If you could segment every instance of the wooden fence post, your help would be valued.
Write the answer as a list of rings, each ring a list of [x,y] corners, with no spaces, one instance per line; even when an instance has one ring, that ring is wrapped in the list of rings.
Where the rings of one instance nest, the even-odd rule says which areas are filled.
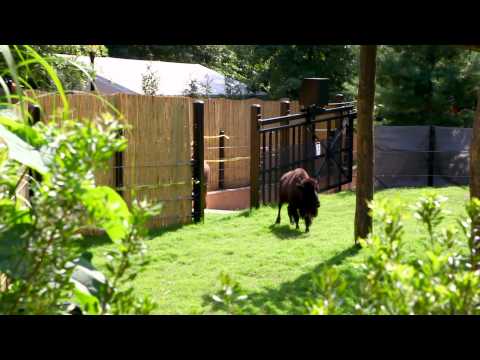
[[[289,129],[283,129],[280,134],[280,146],[281,150],[280,157],[280,164],[282,172],[281,176],[285,170],[285,168],[290,161],[289,156]],[[282,100],[280,104],[280,116],[285,116],[290,114],[290,101],[286,100]],[[289,121],[284,121],[280,124],[283,126],[289,125]]]
[[[124,164],[123,157],[123,152],[116,152],[114,158],[114,170],[115,168],[114,177],[115,187],[117,192],[120,196],[124,197],[124,192],[122,188],[123,188],[124,184],[124,173],[123,168]],[[119,130],[117,134],[118,139],[119,138],[125,135],[123,130]]]
[[[314,148],[314,140],[316,125],[312,122],[315,118],[315,106],[309,106],[306,110],[306,123],[304,128],[303,139],[304,145],[303,143],[304,160],[305,158],[304,167],[305,169],[310,176],[315,176],[313,175],[315,164],[313,146]],[[329,177],[329,173],[326,175]],[[330,124],[330,121],[327,123]]]
[[[125,199],[123,188],[124,186],[124,152],[115,152],[114,157],[113,167],[114,171],[114,185],[115,189],[120,196]],[[117,110],[122,111],[121,108],[121,94],[115,94],[112,100]],[[117,133],[117,138],[125,136],[125,131],[120,129]]]
[[[204,214],[206,190],[204,172],[204,102],[200,100],[195,100],[193,103],[193,161],[193,221],[197,223],[204,219]]]
[[[342,131],[344,119],[345,119],[343,110],[339,113],[343,116],[342,117],[336,120],[335,123],[336,131]],[[345,99],[343,94],[340,93],[335,95],[335,103],[338,104],[334,107],[340,107],[344,106],[343,102],[344,104]],[[342,188],[342,185],[340,185],[341,181],[341,172],[339,168],[339,179],[338,181],[339,183],[336,189],[336,192],[341,192]],[[339,148],[341,149],[343,145],[343,136],[340,135],[340,139],[338,140]],[[342,159],[343,155],[341,152],[339,155],[339,164],[341,167],[342,163]]]
[[[250,208],[259,208],[259,184],[260,162],[260,135],[258,131],[259,129],[259,122],[258,122],[261,117],[261,106],[258,104],[253,104],[251,107],[250,132],[250,202]]]
[[[219,166],[219,170],[218,185],[220,190],[224,190],[224,174],[225,168],[223,160],[224,160],[225,156],[224,148],[225,146],[225,139],[224,134],[225,136],[225,131],[220,129],[219,134],[219,161],[220,159]]]

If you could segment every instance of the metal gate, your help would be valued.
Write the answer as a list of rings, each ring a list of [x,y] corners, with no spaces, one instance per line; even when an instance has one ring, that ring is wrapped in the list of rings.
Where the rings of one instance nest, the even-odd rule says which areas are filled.
[[[258,130],[260,150],[258,182],[260,201],[265,204],[278,202],[279,180],[285,172],[300,167],[304,168],[312,177],[316,178],[319,184],[319,191],[324,191],[335,188],[340,189],[342,185],[350,183],[352,179],[353,157],[353,132],[354,120],[357,114],[353,103],[343,103],[325,107],[310,106],[301,113],[270,118],[258,118],[257,130]]]

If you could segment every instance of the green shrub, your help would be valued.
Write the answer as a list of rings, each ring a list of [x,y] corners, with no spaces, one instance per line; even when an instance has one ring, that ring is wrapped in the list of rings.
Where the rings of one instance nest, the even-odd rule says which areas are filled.
[[[20,90],[15,94],[7,94],[7,100],[18,99],[18,104],[4,103],[7,109],[0,114],[0,152],[0,272],[7,278],[0,290],[0,314],[66,314],[74,311],[91,314],[145,314],[151,312],[155,305],[148,298],[140,299],[135,296],[133,287],[129,285],[146,263],[144,240],[147,232],[145,224],[149,217],[159,213],[159,206],[152,206],[144,202],[134,202],[130,211],[125,202],[112,188],[95,185],[94,172],[103,168],[116,152],[126,149],[126,140],[117,134],[124,128],[119,121],[107,115],[95,121],[80,122],[71,118],[62,85],[53,68],[30,47],[24,49],[26,58],[19,64],[14,63],[8,45],[0,49],[9,66],[8,73],[20,84],[17,68],[23,64],[35,62],[43,67],[57,87],[63,102],[60,125],[56,123],[30,125],[25,110],[26,104],[35,100],[24,97]],[[106,276],[93,267],[91,253],[83,253],[77,243],[83,241],[82,229],[93,225],[103,229],[116,246],[116,250],[107,253]],[[26,199],[22,197],[19,187],[28,177],[33,195]],[[38,176],[29,176],[29,171],[36,171]]]
[[[310,277],[310,288],[303,296],[303,307],[296,308],[299,313],[316,315],[349,314],[369,314],[396,315],[419,314],[480,314],[480,232],[480,200],[474,199],[466,204],[467,216],[457,220],[457,227],[439,228],[447,212],[444,208],[445,197],[431,193],[420,199],[410,210],[423,230],[417,240],[424,248],[423,256],[413,258],[405,246],[404,239],[403,209],[390,199],[374,202],[370,205],[374,221],[374,231],[365,239],[360,241],[366,256],[365,262],[354,269],[343,269],[337,266],[325,266]],[[235,300],[241,292],[240,284],[223,274],[222,283],[224,290],[226,284],[232,284],[228,301],[216,299],[216,303],[226,304],[226,312],[233,314],[249,314],[249,299],[240,302]]]
[[[221,287],[217,293],[212,295],[211,298],[213,304],[213,308],[222,310],[230,314],[242,314],[242,306],[248,297],[244,292],[239,283],[231,278],[228,274],[222,272],[219,276]]]
[[[355,296],[356,303],[354,309],[344,308],[341,300],[346,296],[347,280],[335,267],[318,276],[324,280],[321,288],[317,290],[318,297],[311,302],[310,314],[337,314],[341,313],[376,314],[480,314],[480,273],[477,269],[479,258],[475,248],[475,238],[471,223],[478,223],[480,216],[480,200],[474,199],[466,205],[468,217],[458,220],[458,228],[438,229],[445,212],[441,204],[447,199],[433,194],[420,199],[413,209],[413,215],[425,226],[426,239],[419,239],[425,246],[424,256],[420,259],[410,260],[403,250],[403,225],[401,211],[386,201],[372,203],[371,207],[375,221],[374,233],[360,243],[372,252],[359,270],[361,275]]]

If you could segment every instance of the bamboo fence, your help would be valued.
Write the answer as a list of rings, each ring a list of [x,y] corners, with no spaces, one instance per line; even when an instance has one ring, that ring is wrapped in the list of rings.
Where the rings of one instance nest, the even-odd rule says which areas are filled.
[[[124,94],[117,94],[100,98],[87,94],[68,95],[68,99],[73,119],[85,120],[90,119],[96,121],[104,112],[113,113],[104,100],[116,107],[123,116],[123,122],[128,125],[125,135],[128,145],[123,157],[123,194],[128,205],[134,199],[141,200],[145,198],[151,202],[163,202],[161,215],[153,219],[150,225],[156,227],[191,222],[191,203],[192,177],[190,163],[190,135],[189,128],[190,99],[182,97],[159,97]],[[52,120],[57,121],[56,110],[61,104],[59,95],[49,95],[39,98],[44,121]],[[97,185],[106,185],[114,187],[114,163],[112,158],[107,169],[95,172]]]

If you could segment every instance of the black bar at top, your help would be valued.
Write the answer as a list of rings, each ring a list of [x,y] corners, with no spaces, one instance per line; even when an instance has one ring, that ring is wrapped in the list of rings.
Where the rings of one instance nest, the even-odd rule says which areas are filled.
[[[265,128],[258,130],[262,133],[263,132],[270,132],[279,130],[284,129],[286,129],[294,127],[298,127],[306,124],[306,121],[300,123],[288,125],[283,125],[275,127],[269,128]],[[324,119],[319,119],[311,120],[311,123],[318,123],[325,122],[338,119],[345,118],[345,115],[341,116],[337,116]],[[354,115],[357,113],[353,114]]]
[[[278,122],[296,120],[301,119],[305,119],[307,115],[305,111],[301,113],[293,114],[289,115],[267,118],[260,120],[259,121],[260,126],[266,125]],[[324,114],[334,113],[340,111],[344,111],[353,110],[355,106],[349,105],[350,106],[345,106],[328,109],[320,108],[312,108],[312,115],[316,116]]]

